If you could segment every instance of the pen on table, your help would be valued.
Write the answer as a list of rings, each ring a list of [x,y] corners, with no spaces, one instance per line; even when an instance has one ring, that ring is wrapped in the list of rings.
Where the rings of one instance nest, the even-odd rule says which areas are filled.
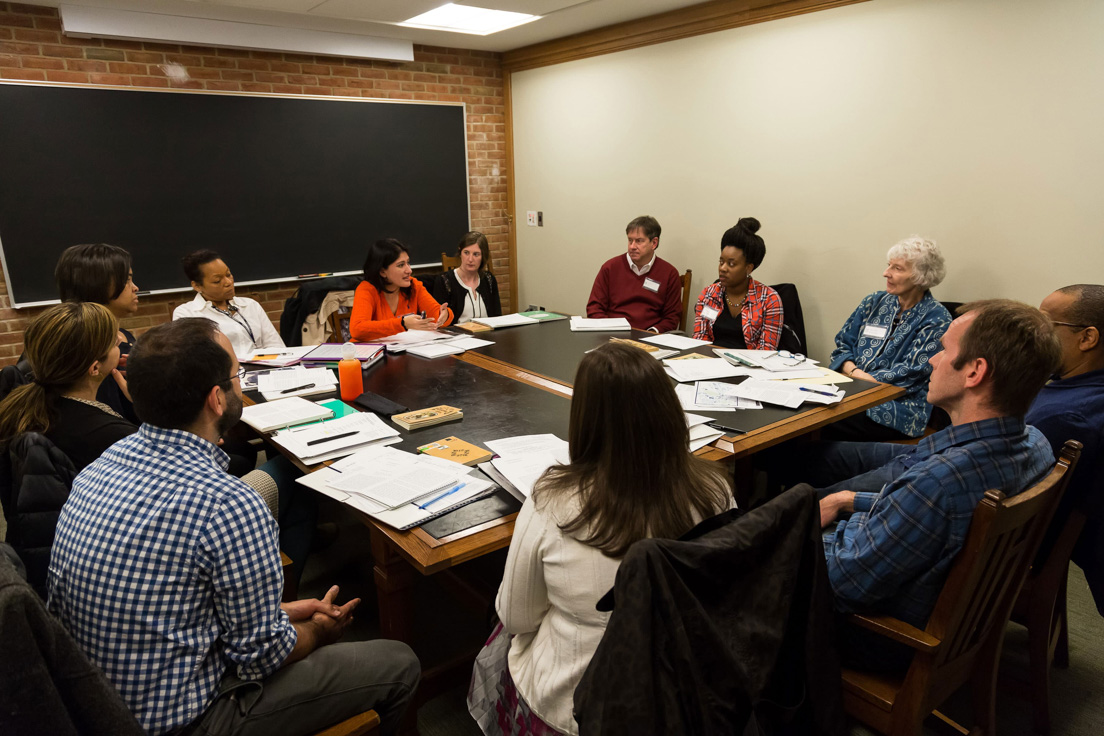
[[[317,385],[315,383],[311,383],[303,385],[282,390],[278,393],[284,394],[291,393],[297,391],[315,387]]]
[[[467,483],[458,483],[457,485],[423,504],[414,504],[419,508],[425,510],[431,505],[442,499],[455,493],[464,487]]]
[[[335,440],[349,437],[358,434],[360,430],[355,430],[312,440],[306,442],[307,447]]]
[[[798,386],[799,390],[807,392],[821,395],[825,396],[834,397],[838,395],[836,393],[827,391],[817,390],[803,386]]]
[[[719,430],[732,432],[736,434],[747,434],[747,430],[745,430],[721,424],[717,422],[708,422],[707,425]]]

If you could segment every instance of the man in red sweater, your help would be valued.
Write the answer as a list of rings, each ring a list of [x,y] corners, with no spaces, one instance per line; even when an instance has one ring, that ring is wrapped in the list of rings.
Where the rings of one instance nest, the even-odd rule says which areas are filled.
[[[586,311],[588,318],[625,317],[633,328],[660,333],[677,329],[682,312],[680,275],[672,265],[655,255],[661,232],[660,224],[652,216],[640,216],[631,221],[626,228],[628,243],[627,254],[613,258],[603,264],[593,284]]]

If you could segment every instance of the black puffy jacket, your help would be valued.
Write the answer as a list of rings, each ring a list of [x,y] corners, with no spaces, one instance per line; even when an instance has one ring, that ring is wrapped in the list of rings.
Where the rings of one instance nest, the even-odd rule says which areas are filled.
[[[15,437],[0,453],[0,499],[8,525],[8,542],[14,547],[27,568],[27,580],[37,592],[45,598],[48,565],[57,522],[62,508],[68,498],[76,471],[70,459],[48,439],[39,433],[28,432]]]

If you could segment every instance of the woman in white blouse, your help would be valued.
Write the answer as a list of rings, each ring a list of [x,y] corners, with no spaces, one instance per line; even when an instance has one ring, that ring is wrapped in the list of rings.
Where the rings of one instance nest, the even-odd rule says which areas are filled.
[[[263,307],[253,299],[236,296],[234,277],[218,253],[212,250],[201,250],[189,254],[182,259],[183,269],[197,295],[192,301],[180,305],[173,311],[173,319],[201,317],[214,321],[231,342],[238,357],[249,358],[260,351],[285,349],[285,344],[269,319]]]
[[[447,304],[455,315],[457,324],[480,318],[501,316],[502,310],[497,282],[492,272],[489,244],[486,237],[481,232],[473,231],[465,234],[456,250],[460,261],[459,266],[437,277],[432,288],[433,297],[439,302]]]
[[[612,587],[620,561],[632,543],[647,537],[678,538],[702,520],[733,506],[731,488],[724,470],[689,454],[687,425],[679,401],[659,362],[640,349],[612,342],[585,355],[575,378],[569,429],[570,464],[549,468],[519,512],[496,605],[502,628],[493,634],[477,664],[469,706],[486,733],[521,734],[578,733],[572,714],[572,695],[605,630],[609,614],[595,611],[596,601]],[[491,660],[507,658],[509,666],[486,666]]]

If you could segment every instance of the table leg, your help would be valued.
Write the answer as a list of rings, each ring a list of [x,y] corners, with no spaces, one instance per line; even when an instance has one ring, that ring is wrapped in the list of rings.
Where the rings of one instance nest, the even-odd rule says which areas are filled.
[[[411,565],[395,552],[386,536],[373,527],[370,527],[371,547],[374,564],[374,577],[376,585],[381,633],[383,637],[400,641],[413,646],[414,589],[417,579],[417,573]]]

